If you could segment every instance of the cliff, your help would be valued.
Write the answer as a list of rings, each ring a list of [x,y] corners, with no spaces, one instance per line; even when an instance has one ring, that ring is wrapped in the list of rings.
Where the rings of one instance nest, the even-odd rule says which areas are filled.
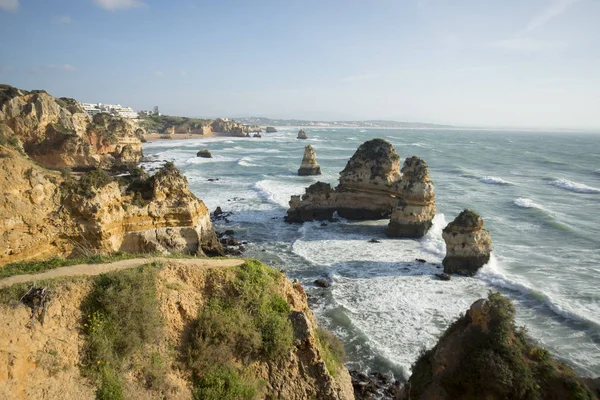
[[[492,248],[491,238],[489,232],[483,228],[484,221],[478,214],[471,210],[464,210],[450,223],[444,229],[442,235],[446,245],[446,255],[443,260],[444,272],[449,273],[455,273],[468,276],[476,274],[478,270],[489,261]]]
[[[284,275],[253,260],[234,267],[236,260],[169,260],[160,265],[155,264],[93,277],[64,279],[46,282],[52,294],[42,325],[37,319],[30,320],[30,310],[24,305],[6,305],[7,297],[17,301],[21,292],[15,287],[0,294],[0,397],[15,399],[77,398],[180,399],[319,399],[348,400],[354,398],[349,374],[334,351],[335,340],[323,334],[308,306],[302,287],[287,280]]]
[[[36,161],[47,167],[91,168],[96,167],[108,168],[123,165],[133,165],[140,161],[142,156],[141,139],[144,133],[135,123],[129,120],[104,114],[98,114],[92,119],[83,111],[75,100],[66,98],[55,98],[44,91],[23,91],[7,85],[0,85],[0,123],[4,125],[4,135],[15,137],[27,155]]]
[[[339,184],[334,190],[321,184],[308,188],[303,196],[293,196],[286,217],[287,222],[299,222],[332,218],[334,211],[344,218],[361,220],[392,218],[387,232],[389,236],[402,237],[420,237],[430,228],[435,212],[435,205],[433,185],[429,179],[427,164],[416,156],[406,160],[402,172],[400,170],[400,158],[391,144],[384,139],[373,139],[361,145],[340,173]]]
[[[131,169],[141,156],[141,142],[129,121],[101,114],[95,116],[93,121],[80,111],[77,103],[69,99],[56,99],[43,92],[24,92],[8,86],[0,86],[0,189],[4,195],[0,199],[0,265],[14,261],[45,258],[54,255],[68,256],[73,253],[107,253],[115,251],[142,252],[152,251],[209,254],[223,254],[213,229],[209,212],[202,201],[189,192],[187,180],[172,166],[168,166],[153,177],[143,176],[143,171]],[[82,175],[71,175],[67,168],[60,173],[45,168],[69,166],[88,169],[94,165],[129,169],[135,173],[127,178],[114,179],[102,169],[94,169]],[[60,137],[56,132],[71,132]]]
[[[305,148],[303,159],[300,167],[298,171],[298,175],[300,176],[321,175],[320,167],[316,159],[316,154],[312,146],[308,144]]]
[[[516,328],[514,320],[514,309],[510,301],[497,293],[492,293],[488,298],[476,301],[465,314],[450,326],[442,336],[435,347],[423,353],[413,366],[413,372],[403,391],[402,399],[437,400],[487,399],[491,400],[510,399],[591,399],[595,398],[581,379],[577,377],[569,367],[553,359],[546,350],[534,345],[523,330]]]

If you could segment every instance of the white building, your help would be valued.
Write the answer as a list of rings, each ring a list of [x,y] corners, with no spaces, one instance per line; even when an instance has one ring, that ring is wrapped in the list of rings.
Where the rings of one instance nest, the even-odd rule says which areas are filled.
[[[117,116],[130,119],[138,119],[138,113],[134,111],[131,107],[124,107],[119,104],[109,104],[95,103],[97,104],[89,103],[81,103],[82,106],[85,112],[92,117],[97,114],[102,112],[111,114]]]

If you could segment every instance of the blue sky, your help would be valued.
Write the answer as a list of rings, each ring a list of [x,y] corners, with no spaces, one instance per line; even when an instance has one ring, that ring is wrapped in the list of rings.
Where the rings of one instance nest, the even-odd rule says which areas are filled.
[[[191,116],[259,116],[316,119],[391,119],[482,126],[600,128],[600,0],[589,0],[245,0],[194,1],[190,0],[0,0],[0,82],[26,89],[44,89],[57,96],[66,96],[89,102],[118,103],[145,110],[157,104],[163,113]]]

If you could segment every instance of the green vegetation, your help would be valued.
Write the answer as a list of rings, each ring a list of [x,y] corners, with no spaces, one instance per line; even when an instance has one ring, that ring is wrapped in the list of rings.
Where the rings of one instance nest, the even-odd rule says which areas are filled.
[[[88,257],[72,258],[64,259],[66,258],[56,257],[42,261],[25,261],[8,264],[0,268],[0,279],[16,275],[40,273],[49,270],[60,267],[81,264],[96,264],[112,262],[122,260],[148,256],[117,252],[111,255],[96,255]]]
[[[91,199],[96,193],[97,190],[113,182],[114,178],[107,172],[104,169],[98,168],[84,173],[78,181],[73,179],[67,180],[64,184],[64,188],[66,192],[80,195]]]
[[[334,377],[336,376],[338,371],[346,360],[346,357],[343,342],[333,333],[323,328],[317,328],[316,332],[317,342],[329,373]]]
[[[536,400],[546,398],[593,399],[591,393],[579,380],[570,368],[552,359],[547,351],[534,345],[527,336],[524,329],[517,329],[514,320],[514,308],[510,301],[498,293],[490,293],[485,306],[487,311],[486,328],[472,324],[468,316],[461,317],[451,325],[433,349],[423,352],[413,367],[413,374],[410,379],[411,398],[419,398],[431,381],[433,373],[431,360],[437,349],[449,337],[459,335],[462,349],[455,349],[458,359],[456,366],[442,376],[441,383],[451,398],[502,398]]]
[[[261,381],[251,378],[248,367],[252,361],[275,361],[288,354],[292,347],[293,339],[293,328],[288,318],[290,311],[289,305],[277,292],[278,282],[283,278],[280,273],[255,260],[247,260],[245,264],[233,269],[234,273],[220,290],[216,290],[200,312],[198,319],[192,329],[191,343],[188,350],[188,361],[194,375],[196,399],[213,398],[217,399],[242,398],[251,399],[260,391]]]
[[[163,323],[156,292],[156,265],[152,264],[132,269],[100,275],[94,279],[94,287],[82,305],[82,310],[86,316],[83,325],[86,336],[84,352],[84,369],[87,375],[99,381],[97,399],[123,399],[122,384],[124,373],[133,369],[139,371],[148,388],[160,391],[165,389],[165,366],[149,348],[157,348],[163,337]]]

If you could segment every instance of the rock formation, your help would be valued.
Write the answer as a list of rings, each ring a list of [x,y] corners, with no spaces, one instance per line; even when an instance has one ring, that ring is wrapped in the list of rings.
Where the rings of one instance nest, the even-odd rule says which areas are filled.
[[[245,125],[235,121],[222,118],[218,118],[210,124],[212,132],[225,133],[229,134],[233,136],[244,137],[248,137],[250,132],[260,132],[262,128],[255,126]]]
[[[488,298],[476,301],[465,314],[451,325],[441,337],[435,347],[423,353],[413,366],[412,375],[403,390],[402,400],[450,400],[483,399],[497,400],[504,399],[593,399],[594,397],[581,379],[577,377],[569,367],[553,359],[546,349],[535,346],[522,330],[516,328],[514,318],[514,309],[509,300],[496,293],[492,293]]]
[[[197,152],[197,157],[206,158],[212,158],[212,153],[207,149],[202,149]]]
[[[124,164],[133,165],[140,161],[142,156],[141,139],[144,133],[134,122],[107,114],[98,114],[92,119],[87,115],[75,100],[66,98],[55,98],[44,91],[23,91],[7,85],[0,85],[0,123],[4,124],[5,135],[16,137],[24,150],[31,158],[47,167],[60,167],[83,168],[101,167],[106,168]]]
[[[98,399],[100,383],[81,372],[91,370],[84,350],[88,344],[85,309],[100,278],[86,276],[76,280],[50,281],[52,297],[47,310],[47,317],[43,326],[36,321],[33,329],[27,326],[30,320],[30,309],[17,302],[21,292],[14,291],[17,305],[0,303],[0,372],[0,398],[37,400],[58,398],[71,399]],[[231,283],[242,270],[241,266],[235,266],[235,260],[185,260],[164,260],[162,267],[153,268],[153,274],[144,274],[146,280],[151,279],[155,290],[145,293],[144,302],[154,305],[160,326],[155,335],[133,335],[145,345],[143,354],[135,355],[135,362],[125,362],[114,385],[123,387],[128,399],[193,399],[197,379],[192,372],[194,366],[189,362],[190,334],[208,313],[201,312],[207,304],[216,304],[221,294],[234,308],[240,301]],[[255,399],[286,399],[293,400],[316,399],[347,400],[354,399],[349,373],[343,365],[332,365],[323,348],[316,319],[308,307],[306,294],[299,284],[293,284],[279,272],[264,267],[263,273],[255,274],[262,282],[273,282],[267,289],[261,285],[261,291],[269,291],[269,295],[281,300],[276,305],[289,315],[292,339],[289,350],[278,359],[263,357],[248,357],[242,351],[256,348],[256,336],[240,337],[238,341],[248,345],[232,346],[231,339],[234,334],[228,333],[227,339],[209,343],[205,348],[208,357],[235,357],[235,364],[228,369],[244,368],[248,371],[243,380],[234,381],[237,385],[247,383],[246,378],[259,383]],[[137,293],[135,288],[117,286],[125,274],[133,274],[135,269],[110,274],[102,283],[113,293]],[[229,399],[233,390],[223,386],[232,381],[226,374],[224,380],[207,381],[216,394],[228,391]],[[159,359],[160,365],[151,364],[156,370],[148,371],[137,367],[150,360]],[[221,318],[210,322],[215,327],[239,322]],[[148,377],[156,376],[158,370],[161,383],[151,382]],[[129,306],[127,311],[137,310],[141,301]],[[328,371],[334,367],[335,375]],[[277,329],[276,335],[283,334]]]
[[[308,137],[306,133],[302,128],[298,133],[297,138],[298,139],[308,139]]]
[[[312,146],[308,144],[305,148],[303,159],[300,167],[298,171],[298,175],[300,176],[321,175],[320,167],[316,160],[316,154]]]
[[[277,131],[278,130],[274,127],[266,127],[266,133],[276,133]]]
[[[478,270],[489,261],[492,248],[492,244],[489,232],[482,227],[484,223],[481,217],[471,210],[465,210],[458,215],[455,220],[446,226],[443,231],[443,238],[446,244],[446,255],[443,260],[444,272],[451,274],[454,273],[469,276],[476,274]]]
[[[256,132],[258,133],[254,133],[253,137],[256,138],[262,138],[262,136],[260,132]]]
[[[417,157],[411,157],[405,161],[402,175],[400,169],[400,158],[391,144],[383,139],[373,139],[362,144],[348,162],[344,170],[340,172],[339,185],[333,190],[330,185],[321,182],[311,185],[303,196],[292,196],[286,218],[287,222],[300,222],[314,220],[330,219],[336,211],[344,218],[361,220],[366,219],[382,219],[392,217],[387,234],[396,237],[420,237],[430,228],[435,212],[433,185],[430,181],[426,163]]]
[[[0,265],[15,261],[46,258],[57,255],[67,256],[73,253],[108,253],[116,251],[139,252],[155,251],[164,252],[185,252],[203,254],[223,254],[214,232],[208,211],[203,202],[190,192],[187,181],[174,166],[169,165],[153,177],[147,177],[142,173],[116,180],[102,169],[89,170],[91,166],[122,167],[132,168],[141,156],[141,143],[129,121],[103,114],[96,115],[92,120],[79,109],[79,104],[70,99],[55,99],[44,92],[24,92],[8,86],[0,86],[0,190],[3,194],[0,198]],[[44,168],[66,166],[89,169],[86,174],[71,176],[69,168],[64,168],[61,173]]]
[[[432,220],[435,215],[434,187],[429,177],[427,164],[420,158],[414,156],[406,159],[401,170],[402,176],[400,180],[395,184],[398,192],[402,193],[399,199],[399,203],[393,210],[386,234],[391,237],[411,237],[415,238],[422,237],[429,229],[432,225]]]

